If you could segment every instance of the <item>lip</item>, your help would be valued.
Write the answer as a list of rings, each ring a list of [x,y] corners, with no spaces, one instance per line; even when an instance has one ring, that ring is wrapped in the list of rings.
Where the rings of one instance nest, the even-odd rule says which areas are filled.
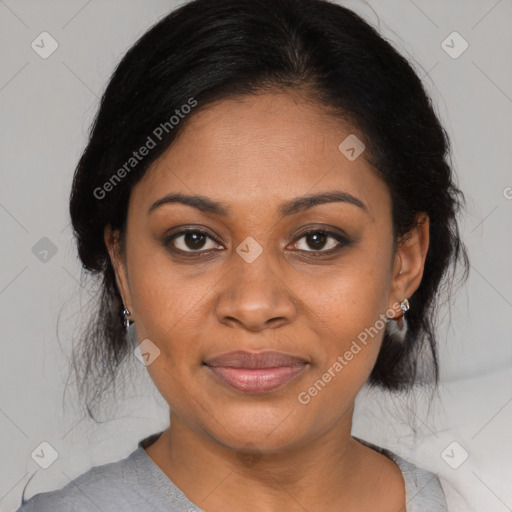
[[[273,351],[256,352],[236,351],[226,353],[207,359],[204,363],[208,371],[220,381],[239,391],[252,394],[270,392],[283,386],[297,377],[309,366],[306,359],[289,354]]]
[[[227,367],[252,369],[271,368],[287,366],[295,366],[299,364],[307,363],[306,359],[287,353],[269,350],[269,351],[252,352],[248,351],[234,351],[220,354],[205,360],[205,364],[211,367]]]

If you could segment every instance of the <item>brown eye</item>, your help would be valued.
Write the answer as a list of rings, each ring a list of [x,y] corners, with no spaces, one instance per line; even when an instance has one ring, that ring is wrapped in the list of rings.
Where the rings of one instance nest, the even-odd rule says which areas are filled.
[[[172,245],[174,249],[184,252],[193,252],[206,251],[217,248],[217,243],[206,233],[196,230],[189,230],[177,233],[173,235],[166,241],[166,245]],[[208,245],[208,240],[211,243]]]
[[[309,231],[305,233],[299,238],[295,244],[299,250],[307,252],[313,252],[328,253],[333,252],[345,245],[348,245],[349,241],[337,233],[321,230],[315,230],[313,231]],[[305,242],[301,248],[299,242],[303,240]]]
[[[329,237],[325,233],[321,232],[309,234],[305,237],[307,243],[309,247],[313,248],[315,250],[321,250],[325,245]]]

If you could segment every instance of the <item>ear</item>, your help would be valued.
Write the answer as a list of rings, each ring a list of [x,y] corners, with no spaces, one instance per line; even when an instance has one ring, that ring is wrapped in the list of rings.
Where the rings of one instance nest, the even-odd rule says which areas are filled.
[[[395,316],[399,316],[400,308],[396,306],[405,298],[410,298],[420,285],[423,275],[425,262],[429,244],[429,216],[425,213],[421,213],[417,215],[417,225],[404,236],[399,242],[394,261],[391,290],[388,308],[396,311]]]
[[[119,230],[113,230],[110,225],[106,225],[104,232],[104,239],[115,274],[116,282],[123,301],[124,306],[129,309],[133,316],[132,302],[125,259],[123,257]]]

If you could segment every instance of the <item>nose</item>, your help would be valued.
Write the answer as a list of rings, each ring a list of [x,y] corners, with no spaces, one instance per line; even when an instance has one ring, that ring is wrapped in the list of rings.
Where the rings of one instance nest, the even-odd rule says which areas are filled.
[[[270,267],[268,259],[264,255],[265,251],[251,264],[241,259],[234,262],[232,269],[223,281],[224,285],[220,291],[215,306],[215,313],[219,322],[229,326],[236,327],[255,332],[271,328],[276,328],[287,324],[293,321],[297,314],[296,302],[293,298],[293,291],[284,281],[278,270]],[[234,258],[240,258],[237,254]]]

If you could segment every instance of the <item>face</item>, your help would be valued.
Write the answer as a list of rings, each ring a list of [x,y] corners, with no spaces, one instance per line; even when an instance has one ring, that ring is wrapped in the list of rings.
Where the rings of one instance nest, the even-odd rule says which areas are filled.
[[[128,213],[125,254],[119,255],[109,228],[105,234],[124,304],[131,311],[139,341],[150,339],[150,352],[160,353],[146,368],[179,422],[197,434],[236,450],[250,443],[269,453],[305,444],[340,425],[349,423],[354,399],[366,381],[377,358],[385,326],[384,316],[399,316],[399,300],[410,296],[420,283],[428,237],[428,221],[407,245],[393,252],[390,192],[363,156],[351,160],[337,147],[354,130],[326,114],[318,105],[292,94],[264,94],[218,102],[193,115],[173,145],[148,171],[132,191]],[[187,204],[165,196],[177,195],[202,197]],[[268,356],[258,360],[250,357],[262,353]],[[248,352],[221,357],[235,350]]]

